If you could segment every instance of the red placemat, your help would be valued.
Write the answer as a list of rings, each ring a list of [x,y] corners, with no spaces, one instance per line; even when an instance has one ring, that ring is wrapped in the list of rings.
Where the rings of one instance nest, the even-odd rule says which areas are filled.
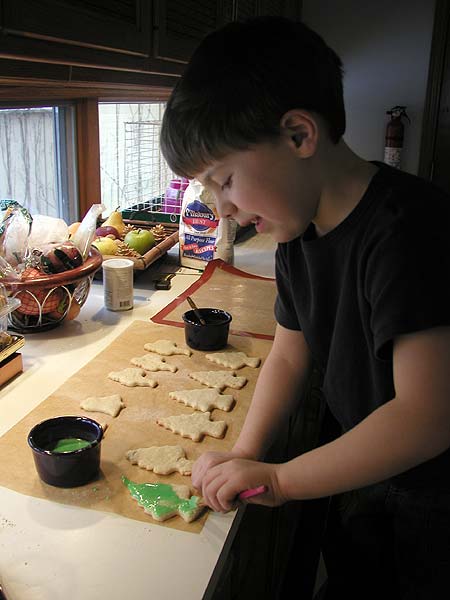
[[[235,335],[249,336],[262,339],[273,339],[276,325],[274,314],[274,306],[276,295],[276,287],[274,279],[248,273],[226,263],[219,258],[209,263],[200,278],[185,291],[150,319],[156,323],[183,327],[182,314],[190,309],[186,301],[186,296],[191,296],[198,307],[207,307],[220,308],[229,311],[233,318],[230,331]]]

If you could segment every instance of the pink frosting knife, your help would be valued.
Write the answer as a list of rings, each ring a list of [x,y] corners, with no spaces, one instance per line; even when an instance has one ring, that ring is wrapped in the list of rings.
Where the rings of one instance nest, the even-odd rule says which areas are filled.
[[[267,486],[263,485],[256,487],[245,490],[238,494],[238,498],[241,500],[244,500],[261,494],[266,492],[267,490]]]

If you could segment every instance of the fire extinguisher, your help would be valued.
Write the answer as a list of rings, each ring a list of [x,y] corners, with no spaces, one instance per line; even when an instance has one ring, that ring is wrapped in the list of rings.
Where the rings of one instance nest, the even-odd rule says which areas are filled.
[[[406,112],[406,106],[396,106],[385,112],[391,117],[387,125],[386,130],[385,143],[384,162],[389,165],[396,168],[400,168],[402,147],[403,147],[404,133],[404,124],[401,117],[405,117],[410,124],[411,122]]]

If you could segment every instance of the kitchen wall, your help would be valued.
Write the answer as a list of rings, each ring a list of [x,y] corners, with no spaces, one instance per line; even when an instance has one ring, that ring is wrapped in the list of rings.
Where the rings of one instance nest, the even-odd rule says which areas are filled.
[[[303,21],[317,31],[342,59],[345,71],[345,97],[347,112],[347,128],[345,139],[352,149],[365,158],[383,160],[385,128],[389,117],[384,112],[396,105],[406,105],[411,125],[406,124],[402,168],[412,173],[417,173],[418,169],[423,116],[425,102],[431,45],[435,0],[383,0],[367,3],[355,0],[303,0]]]

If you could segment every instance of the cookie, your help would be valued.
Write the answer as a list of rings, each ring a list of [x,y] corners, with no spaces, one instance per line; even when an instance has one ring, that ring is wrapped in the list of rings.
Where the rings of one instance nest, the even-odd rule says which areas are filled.
[[[179,415],[160,418],[156,421],[158,424],[172,431],[172,432],[191,439],[196,442],[201,441],[205,435],[221,439],[224,435],[227,427],[226,421],[210,421],[210,412],[201,413],[197,412],[188,415]]]
[[[149,354],[144,355],[139,357],[134,357],[130,360],[132,364],[145,370],[154,372],[157,371],[170,371],[174,373],[177,371],[177,367],[166,362],[164,358],[160,358],[160,357]]]
[[[190,495],[190,491],[189,486],[160,483],[146,483],[140,484],[132,482],[126,477],[122,476],[122,480],[124,484],[128,489],[131,495],[145,511],[158,521],[163,521],[178,514],[187,522],[193,521],[202,513],[205,508],[201,501],[200,497]]]
[[[114,371],[109,373],[107,377],[114,381],[118,382],[128,387],[142,386],[143,387],[155,387],[158,383],[148,377],[146,371],[138,368],[130,367],[132,368],[126,368],[120,371]]]
[[[132,464],[136,464],[142,468],[161,475],[167,475],[176,471],[183,475],[191,475],[192,469],[193,461],[186,459],[186,455],[184,449],[178,445],[171,446],[167,445],[165,446],[155,446],[126,451],[126,457]]]
[[[205,358],[220,365],[233,369],[238,369],[247,366],[256,368],[260,365],[261,359],[247,356],[245,352],[225,352],[221,353],[206,354]]]
[[[215,408],[225,411],[229,411],[233,405],[234,399],[232,395],[224,395],[220,393],[215,389],[205,389],[183,390],[170,392],[168,396],[195,409],[204,412],[210,411]]]
[[[120,395],[116,394],[100,397],[88,397],[80,403],[80,408],[89,412],[99,412],[108,414],[115,418],[118,415],[121,409],[125,406],[122,401]]]
[[[168,340],[159,340],[152,343],[147,343],[144,345],[144,349],[151,352],[166,356],[175,355],[184,355],[191,356],[192,352],[190,349],[183,347],[178,347],[176,343]]]
[[[240,376],[235,376],[234,372],[226,371],[202,371],[198,372],[189,373],[189,376],[203,384],[213,388],[217,388],[221,391],[227,387],[238,389],[242,388],[247,383],[247,378]]]

